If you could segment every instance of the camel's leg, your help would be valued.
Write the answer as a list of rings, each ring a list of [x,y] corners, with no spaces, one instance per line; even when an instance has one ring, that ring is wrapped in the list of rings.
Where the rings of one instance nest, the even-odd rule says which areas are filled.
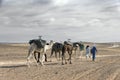
[[[34,52],[34,57],[37,62],[36,51],[34,51]]]
[[[44,66],[44,64],[43,64],[45,60],[45,54],[43,54],[42,58],[41,62],[40,60],[42,66]]]
[[[57,55],[57,51],[55,51],[55,56],[56,60],[58,60]]]
[[[65,52],[64,56],[65,64],[67,64],[67,61],[66,56],[67,52]]]
[[[27,61],[28,68],[29,66],[30,68],[30,59],[32,56],[32,50],[33,50],[31,46],[28,52]]]
[[[45,62],[47,62],[47,54],[46,53],[44,54],[45,58]]]
[[[27,57],[27,64],[29,68],[30,66],[30,57]]]
[[[29,68],[30,66],[30,60],[32,56],[32,54],[34,50],[34,48],[32,44],[29,48],[28,53],[27,60],[27,64]]]
[[[71,60],[72,50],[71,53],[69,55],[70,64],[72,64]]]
[[[46,60],[43,60],[47,62],[47,58],[46,49],[44,46],[44,52],[43,50],[44,54],[43,54],[45,58],[44,59]]]
[[[40,52],[38,52],[38,58],[37,63],[41,62],[39,61],[40,57]]]
[[[53,54],[53,50],[52,49],[50,57],[50,61],[53,61],[51,59]]]
[[[33,50],[31,46],[30,49],[29,48],[27,59],[29,60],[32,56],[32,52]]]
[[[34,59],[36,63],[37,66],[39,61],[37,60],[40,59],[36,57],[39,55],[36,54],[40,54],[38,52],[34,51]]]
[[[60,59],[61,54],[60,56],[60,50],[59,53],[59,61]]]
[[[63,50],[62,53],[62,65],[64,65],[63,61],[65,58],[65,54]]]
[[[65,45],[62,49],[62,65],[64,65],[63,60],[65,60],[66,62],[65,55],[66,52]]]
[[[64,57],[63,53],[62,55],[62,65],[64,65],[63,61]]]
[[[37,66],[38,66],[40,62],[39,58],[40,60],[40,52],[37,52],[37,55],[35,52],[34,57],[36,58],[36,62]]]
[[[29,50],[28,53],[27,59],[30,59],[31,57],[32,50]]]

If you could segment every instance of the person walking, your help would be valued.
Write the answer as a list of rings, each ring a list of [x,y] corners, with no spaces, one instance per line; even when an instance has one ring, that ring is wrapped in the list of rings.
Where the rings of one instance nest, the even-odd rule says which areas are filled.
[[[80,57],[82,61],[82,57],[84,50],[84,44],[81,42],[79,46],[80,46]]]
[[[94,44],[91,50],[92,56],[92,61],[95,61],[97,49],[95,45],[96,44]]]
[[[90,46],[88,44],[86,47],[86,61],[87,59],[87,58],[91,58],[90,51]]]

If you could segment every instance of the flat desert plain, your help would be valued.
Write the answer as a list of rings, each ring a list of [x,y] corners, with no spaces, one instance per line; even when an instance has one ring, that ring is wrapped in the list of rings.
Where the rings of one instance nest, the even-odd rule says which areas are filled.
[[[90,58],[86,60],[85,53],[85,51],[82,58],[76,58],[75,57],[75,53],[72,54],[72,64],[69,64],[61,65],[61,60],[57,61],[53,54],[52,61],[51,63],[50,60],[50,50],[47,51],[48,60],[49,61],[44,63],[45,65],[43,66],[39,65],[37,66],[34,60],[34,58],[31,58],[31,63],[30,68],[26,65],[26,61],[28,52],[29,44],[11,44],[13,43],[6,44],[2,44],[4,43],[0,44],[0,80],[120,80],[120,47],[112,47],[111,43],[102,43],[96,44],[96,46],[98,50],[96,58],[96,61],[93,62]],[[79,57],[79,51],[77,51],[78,57]],[[84,44],[87,45],[87,43]]]

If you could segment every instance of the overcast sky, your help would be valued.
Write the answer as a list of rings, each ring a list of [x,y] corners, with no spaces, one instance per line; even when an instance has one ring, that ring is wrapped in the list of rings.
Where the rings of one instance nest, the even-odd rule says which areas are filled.
[[[27,42],[31,39],[39,38],[37,37],[42,34],[42,38],[46,40],[64,41],[65,40],[70,39],[73,41],[81,41],[100,42],[120,42],[120,0],[0,0],[0,42]]]

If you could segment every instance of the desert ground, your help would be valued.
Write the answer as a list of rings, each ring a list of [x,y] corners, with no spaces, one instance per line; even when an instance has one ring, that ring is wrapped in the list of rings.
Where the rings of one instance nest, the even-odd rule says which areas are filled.
[[[31,59],[31,64],[29,68],[26,64],[26,61],[28,52],[29,44],[25,43],[18,43],[14,44],[10,43],[1,43],[0,46],[0,80],[120,80],[120,47],[112,47],[111,43],[100,43],[96,44],[97,50],[98,48],[97,56],[95,61],[92,61],[90,58],[86,60],[85,53],[81,59],[80,58],[75,58],[75,54],[73,52],[72,57],[72,64],[69,64],[61,65],[61,60],[57,61],[55,57],[53,55],[52,60],[52,62],[50,62],[50,57],[49,59],[50,54],[50,50],[47,51],[48,61],[48,62],[43,63],[45,64],[44,66],[38,65],[37,66],[33,59]],[[78,57],[79,57],[79,51],[77,51]],[[84,44],[87,45],[87,43]]]

